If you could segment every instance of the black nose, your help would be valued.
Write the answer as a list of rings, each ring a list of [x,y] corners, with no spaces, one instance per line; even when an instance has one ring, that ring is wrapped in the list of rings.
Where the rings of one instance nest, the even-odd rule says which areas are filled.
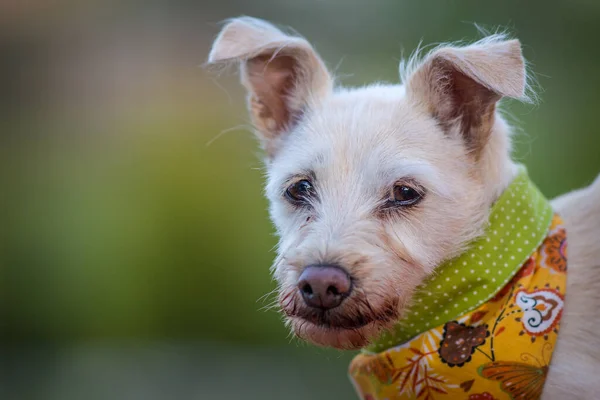
[[[325,309],[325,310],[334,308],[340,305],[344,298],[348,296],[352,289],[352,284],[349,275],[340,267],[333,265],[316,265],[306,267],[299,278],[298,287],[306,304],[311,307]]]

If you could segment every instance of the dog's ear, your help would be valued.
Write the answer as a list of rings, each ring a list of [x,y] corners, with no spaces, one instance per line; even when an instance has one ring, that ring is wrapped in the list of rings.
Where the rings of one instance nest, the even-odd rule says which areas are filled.
[[[288,35],[265,21],[248,17],[241,17],[228,22],[215,40],[208,59],[208,63],[239,63],[242,82],[249,92],[248,105],[256,130],[264,148],[271,157],[275,151],[282,136],[301,118],[303,113],[314,103],[331,92],[333,84],[331,77],[323,62],[309,43],[303,38]]]
[[[521,53],[521,46],[519,40],[505,40],[501,37],[493,36],[466,47],[443,47],[433,51],[423,61],[406,79],[407,94],[423,105],[448,133],[461,135],[469,149],[477,157],[488,140],[494,121],[496,103],[503,97],[525,99],[526,81],[525,63]]]

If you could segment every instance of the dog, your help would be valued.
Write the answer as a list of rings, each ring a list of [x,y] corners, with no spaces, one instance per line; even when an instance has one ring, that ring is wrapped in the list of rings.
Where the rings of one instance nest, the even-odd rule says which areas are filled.
[[[264,151],[267,175],[266,192],[270,205],[270,214],[280,239],[272,272],[278,284],[278,301],[293,333],[314,344],[342,349],[366,348],[408,316],[424,284],[437,276],[442,265],[465,254],[486,235],[493,207],[523,170],[511,158],[511,128],[496,106],[502,98],[532,100],[520,41],[495,34],[467,46],[442,45],[423,56],[415,56],[400,64],[400,84],[374,84],[357,88],[340,87],[316,51],[304,38],[284,32],[266,21],[245,17],[229,20],[215,40],[208,58],[208,64],[235,64],[240,66],[241,82],[248,92],[248,106],[255,132]],[[540,369],[545,381],[536,381],[543,399],[594,398],[600,390],[596,372],[600,365],[600,241],[600,178],[588,187],[562,196],[550,202],[553,211],[564,220],[569,244],[568,279],[558,338],[553,351],[551,368]],[[371,372],[392,379],[385,367],[378,373],[375,363]],[[456,266],[457,276],[468,276],[468,271]],[[466,397],[468,381],[457,389]],[[378,398],[359,389],[364,398]],[[511,382],[503,382],[502,389],[510,389]],[[443,295],[433,301],[444,303]]]

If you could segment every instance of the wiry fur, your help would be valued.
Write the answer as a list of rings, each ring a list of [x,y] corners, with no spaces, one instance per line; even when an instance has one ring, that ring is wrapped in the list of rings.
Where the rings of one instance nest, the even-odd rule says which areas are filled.
[[[401,67],[403,85],[374,85],[351,89],[336,87],[322,60],[306,40],[286,34],[266,22],[246,17],[230,21],[216,40],[208,62],[239,62],[243,82],[249,91],[250,109],[257,133],[267,151],[267,196],[270,202],[270,213],[280,239],[273,273],[279,285],[279,303],[295,334],[313,343],[340,348],[358,348],[400,319],[416,288],[440,263],[461,253],[470,242],[483,233],[490,207],[515,176],[516,167],[510,158],[510,128],[495,107],[502,96],[530,100],[524,62],[519,42],[498,34],[464,47],[442,45],[423,57],[415,56]],[[600,295],[595,292],[600,247],[595,242],[600,232],[600,182],[589,189],[555,201],[555,206],[564,215],[569,233],[571,270],[569,277],[567,308],[546,394],[547,398],[566,398],[551,393],[591,393],[600,386],[591,378],[573,385],[572,377],[582,359],[590,374],[599,363],[595,332]],[[316,264],[338,264],[352,276],[354,291],[340,306],[323,312],[306,306],[297,290],[298,278],[305,266]],[[395,184],[419,185],[426,193],[419,205],[403,210],[382,208]],[[286,188],[300,179],[310,179],[316,192],[309,205],[298,207],[285,199]]]

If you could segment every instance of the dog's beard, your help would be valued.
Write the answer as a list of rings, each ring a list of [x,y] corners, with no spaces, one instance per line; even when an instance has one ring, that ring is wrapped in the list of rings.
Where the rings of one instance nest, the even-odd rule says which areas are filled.
[[[391,328],[400,317],[400,312],[403,308],[401,298],[397,296],[393,297],[371,296],[371,302],[363,291],[358,291],[348,298],[338,307],[328,310],[324,310],[307,307],[294,287],[282,292],[279,298],[280,305],[289,325],[296,336],[317,345],[334,347],[340,349],[357,349],[365,346],[374,339],[384,330]]]

